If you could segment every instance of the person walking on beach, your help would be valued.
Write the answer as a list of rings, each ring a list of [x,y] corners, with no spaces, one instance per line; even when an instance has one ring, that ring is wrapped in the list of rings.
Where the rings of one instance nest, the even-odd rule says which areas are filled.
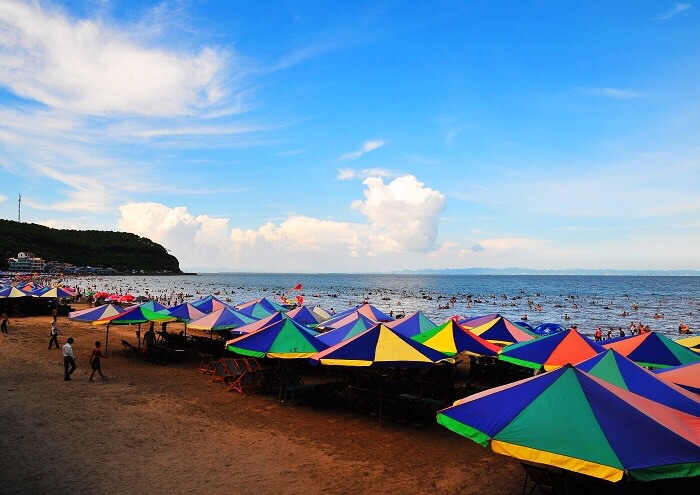
[[[57,338],[57,337],[60,333],[57,322],[53,321],[51,325],[50,335],[51,337],[49,342],[48,349],[51,350],[52,348],[52,344],[55,344],[55,348],[58,349],[60,348]]]
[[[102,374],[101,367],[101,358],[109,359],[107,358],[109,357],[103,354],[102,353],[100,348],[101,344],[98,340],[95,343],[95,348],[92,352],[89,363],[92,369],[92,373],[90,376],[89,381],[93,381],[94,375],[96,371],[102,379],[105,380],[105,376]]]
[[[596,342],[601,341],[602,339],[602,330],[600,326],[598,326],[595,332],[594,337]]]
[[[0,317],[0,329],[2,333],[8,333],[7,326],[9,320],[8,316],[6,312],[3,312],[1,316]]]
[[[76,368],[75,357],[72,345],[74,341],[73,337],[69,337],[66,344],[62,348],[64,359],[64,380],[67,381],[71,380],[70,375],[74,372]]]

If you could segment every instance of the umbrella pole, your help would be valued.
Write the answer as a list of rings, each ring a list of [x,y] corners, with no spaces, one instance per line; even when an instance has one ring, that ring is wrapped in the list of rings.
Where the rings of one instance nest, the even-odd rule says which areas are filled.
[[[105,350],[105,354],[109,353],[108,352],[109,333],[109,324],[108,322],[106,329],[106,335]]]
[[[380,379],[379,400],[379,422],[380,428],[382,427],[383,411],[383,378],[381,374],[379,375]]]
[[[137,339],[139,351],[141,350],[141,340],[140,323],[138,323],[137,334]]]

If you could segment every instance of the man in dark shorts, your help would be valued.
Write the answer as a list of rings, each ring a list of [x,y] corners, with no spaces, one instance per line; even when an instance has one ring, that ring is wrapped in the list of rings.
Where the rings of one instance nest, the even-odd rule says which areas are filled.
[[[92,369],[92,373],[90,376],[89,381],[93,381],[94,374],[97,372],[103,381],[105,378],[101,371],[101,358],[108,359],[108,356],[102,354],[100,347],[101,343],[97,340],[95,343],[95,348],[92,352],[89,363]]]

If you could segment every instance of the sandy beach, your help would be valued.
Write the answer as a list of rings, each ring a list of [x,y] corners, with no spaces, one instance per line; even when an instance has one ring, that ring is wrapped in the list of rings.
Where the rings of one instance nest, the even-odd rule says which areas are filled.
[[[61,346],[69,336],[74,337],[78,368],[72,381],[64,382],[61,350],[47,350],[51,317],[11,318],[8,334],[0,335],[0,421],[4,427],[0,440],[0,492],[6,494],[66,493],[81,494],[242,493],[328,494],[363,493],[401,494],[412,493],[521,494],[524,472],[516,460],[500,456],[433,423],[423,430],[387,421],[381,428],[377,418],[338,408],[317,411],[310,407],[278,404],[276,397],[265,395],[242,396],[210,381],[208,376],[197,372],[199,362],[159,365],[122,354],[121,337],[135,342],[134,327],[111,327],[109,359],[103,361],[103,371],[109,380],[89,382],[89,357],[96,340],[104,341],[104,328],[59,318]]]

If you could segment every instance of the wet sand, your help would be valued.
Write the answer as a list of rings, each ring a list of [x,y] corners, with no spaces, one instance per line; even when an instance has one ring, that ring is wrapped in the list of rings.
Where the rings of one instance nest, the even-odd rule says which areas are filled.
[[[0,494],[70,493],[75,494],[146,494],[177,493],[210,494],[370,494],[447,493],[474,494],[521,494],[524,472],[516,460],[496,454],[433,423],[424,430],[387,422],[380,428],[377,418],[338,408],[317,411],[309,407],[278,404],[276,397],[264,395],[241,396],[209,381],[209,377],[197,372],[198,362],[158,365],[122,354],[121,337],[135,343],[134,327],[111,327],[109,359],[103,361],[103,371],[109,380],[89,382],[89,357],[96,339],[104,342],[104,327],[71,322],[59,317],[61,346],[73,335],[78,367],[72,381],[64,382],[61,350],[47,350],[51,317],[10,318],[9,333],[0,335],[0,459]]]

